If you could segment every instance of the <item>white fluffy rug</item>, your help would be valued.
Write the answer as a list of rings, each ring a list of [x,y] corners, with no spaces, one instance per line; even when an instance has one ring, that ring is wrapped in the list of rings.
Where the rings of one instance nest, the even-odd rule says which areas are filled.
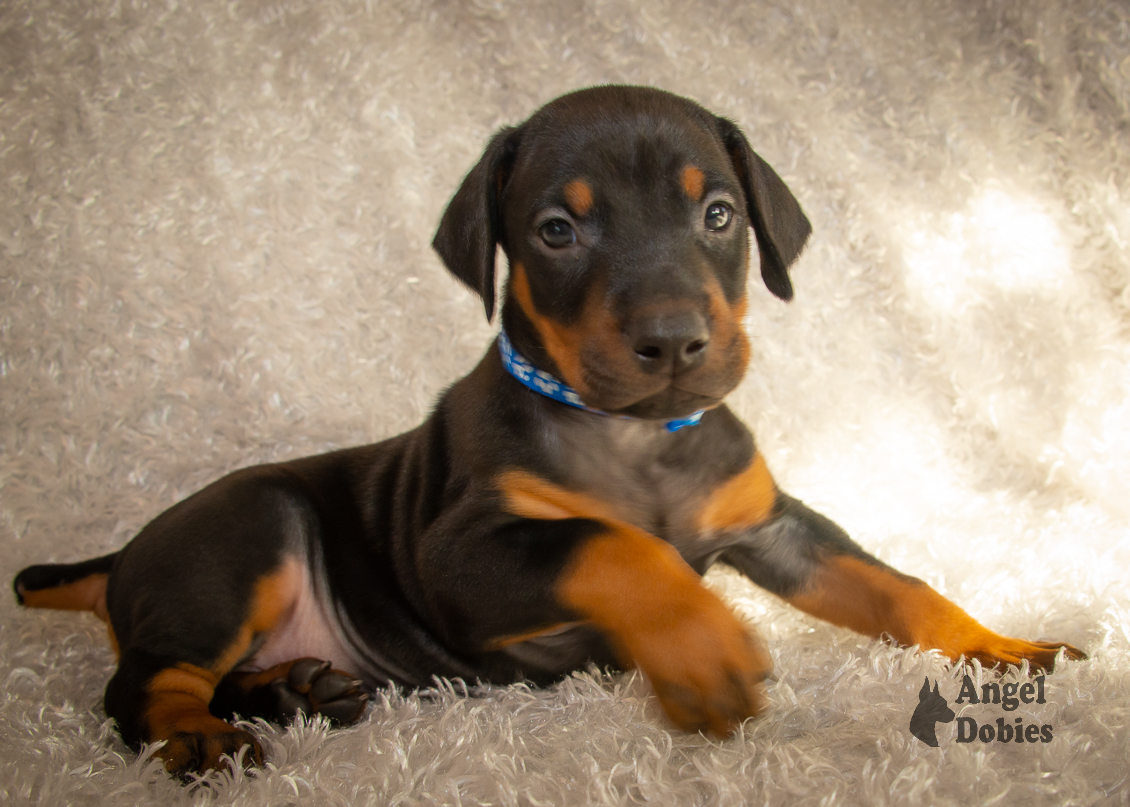
[[[817,232],[794,272],[797,299],[786,307],[757,284],[751,298],[754,368],[731,401],[754,429],[781,485],[839,521],[880,558],[925,579],[997,631],[1071,641],[1092,655],[1047,677],[1045,705],[954,705],[962,673],[934,655],[890,647],[810,620],[723,570],[708,578],[767,639],[777,665],[767,714],[724,743],[670,731],[639,677],[583,673],[552,689],[500,688],[464,694],[459,681],[426,693],[380,693],[360,726],[333,732],[320,723],[260,728],[271,761],[265,769],[181,786],[118,740],[100,705],[114,658],[93,615],[18,610],[11,596],[0,601],[0,802],[13,805],[262,804],[1127,804],[1130,799],[1130,116],[1130,10],[1107,0],[1040,3],[1023,0],[755,0],[751,2],[427,0],[3,0],[0,16],[0,577],[36,561],[79,559],[116,549],[157,512],[237,466],[373,441],[417,424],[438,392],[473,365],[493,334],[476,300],[447,275],[427,245],[445,202],[492,132],[570,88],[605,82],[650,83],[681,93],[737,120],[799,196]],[[940,724],[936,750],[909,735],[909,720],[927,675],[961,716],[1053,726],[1050,744],[957,743],[956,723]]]

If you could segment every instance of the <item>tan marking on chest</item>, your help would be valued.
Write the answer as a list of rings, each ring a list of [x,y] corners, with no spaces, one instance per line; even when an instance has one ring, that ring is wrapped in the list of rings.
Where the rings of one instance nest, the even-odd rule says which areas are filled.
[[[508,512],[527,518],[546,520],[558,520],[572,518],[590,518],[600,520],[616,520],[612,508],[594,496],[566,489],[526,471],[509,469],[498,476],[497,483],[506,500]]]
[[[750,527],[763,522],[771,515],[777,498],[777,488],[761,454],[757,453],[749,466],[743,471],[727,480],[709,494],[698,515],[698,527],[700,532],[713,534]]]

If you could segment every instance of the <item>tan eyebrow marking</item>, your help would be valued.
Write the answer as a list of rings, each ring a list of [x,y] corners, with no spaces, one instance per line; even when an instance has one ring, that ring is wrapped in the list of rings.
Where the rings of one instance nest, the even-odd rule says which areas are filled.
[[[704,190],[704,174],[700,169],[693,165],[687,165],[681,172],[681,180],[682,188],[689,197],[695,201],[699,201],[702,199]]]
[[[572,213],[578,216],[585,216],[592,207],[594,199],[592,187],[584,179],[575,179],[566,184],[564,188],[565,199]]]

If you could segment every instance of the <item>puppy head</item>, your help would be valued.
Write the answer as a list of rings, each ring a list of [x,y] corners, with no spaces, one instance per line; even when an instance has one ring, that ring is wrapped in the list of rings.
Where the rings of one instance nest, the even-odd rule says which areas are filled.
[[[795,199],[777,175],[751,148],[737,126],[678,96],[648,88],[610,86],[579,91],[552,101],[520,126],[499,131],[458,190],[443,217],[433,245],[451,271],[482,297],[489,319],[494,311],[495,246],[501,244],[511,264],[502,319],[515,346],[539,367],[565,380],[588,405],[608,412],[648,418],[676,417],[716,405],[741,380],[750,350],[741,322],[745,312],[750,227],[757,238],[763,282],[781,299],[792,299],[788,270],[812,229]]]

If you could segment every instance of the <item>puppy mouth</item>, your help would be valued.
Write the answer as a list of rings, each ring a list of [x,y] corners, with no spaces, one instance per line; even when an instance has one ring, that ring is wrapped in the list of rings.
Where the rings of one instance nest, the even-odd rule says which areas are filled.
[[[707,395],[682,389],[672,384],[659,392],[650,394],[628,405],[613,409],[606,409],[609,413],[643,419],[668,419],[686,417],[703,410],[717,406],[722,400],[721,396]]]
[[[606,393],[593,396],[594,400],[585,400],[587,404],[610,414],[645,419],[669,419],[686,417],[700,411],[718,406],[733,386],[722,379],[692,387],[690,380],[682,376],[674,376],[657,385],[654,380],[644,389],[626,387],[622,382],[605,387]]]
[[[738,385],[746,368],[738,352],[705,367],[701,366],[666,375],[647,374],[628,366],[618,357],[610,361],[608,356],[589,356],[583,367],[585,388],[579,391],[585,404],[610,414],[646,419],[672,419],[686,417],[703,410],[716,407]]]

